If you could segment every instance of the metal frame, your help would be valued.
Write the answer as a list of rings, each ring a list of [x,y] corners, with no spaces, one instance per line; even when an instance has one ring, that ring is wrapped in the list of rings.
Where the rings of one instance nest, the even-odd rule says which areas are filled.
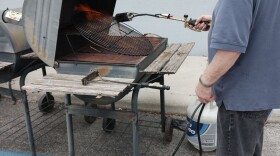
[[[139,156],[140,154],[139,143],[139,134],[138,113],[138,97],[141,86],[134,86],[132,95],[131,104],[131,111],[119,111],[112,109],[114,110],[104,110],[95,108],[91,108],[80,106],[71,105],[71,95],[66,93],[65,97],[66,117],[67,128],[68,144],[68,152],[70,156],[74,156],[75,154],[74,140],[73,131],[72,115],[75,114],[80,114],[98,117],[103,117],[115,119],[127,120],[132,121],[133,139],[133,156]],[[165,130],[165,98],[165,94],[164,89],[160,90],[160,100],[161,116],[162,132],[166,131]],[[153,77],[150,75],[145,75],[139,82],[139,83],[143,83],[148,81]],[[160,75],[162,76],[153,81],[154,82],[159,82],[160,84],[164,85],[164,75]]]
[[[72,114],[79,114],[98,117],[103,117],[110,118],[114,119],[127,120],[132,122],[133,137],[133,156],[140,156],[139,141],[139,135],[138,112],[138,98],[139,92],[142,87],[137,85],[133,89],[132,93],[131,106],[131,111],[120,111],[114,109],[114,103],[111,104],[112,108],[111,110],[107,110],[89,107],[85,107],[76,105],[72,105],[71,100],[71,94],[65,94],[66,120],[67,127],[68,147],[68,154],[71,156],[75,155],[74,139],[73,132],[73,123]],[[32,156],[36,156],[36,148],[33,133],[28,101],[27,97],[27,93],[25,90],[21,90],[24,105],[25,113],[25,119],[28,136],[30,148],[31,148]],[[159,74],[151,75],[145,74],[139,82],[139,83],[152,82],[158,82],[164,86],[164,74]],[[21,87],[25,85],[25,79],[28,73],[37,69],[42,68],[44,76],[45,74],[46,76],[45,65],[46,64],[42,63],[31,67],[25,70],[20,78],[20,85]],[[161,118],[162,132],[164,132],[165,124],[165,94],[164,89],[160,89],[160,98]],[[161,76],[155,78],[152,76]]]
[[[99,108],[95,108],[73,105],[71,103],[71,93],[67,92],[65,96],[66,116],[67,128],[69,155],[75,155],[73,131],[72,114],[79,114],[87,116],[101,117],[105,117],[111,119],[119,119],[123,120],[124,119],[128,120],[132,122],[133,137],[133,155],[136,156],[140,155],[139,142],[138,104],[138,98],[139,92],[141,88],[146,87],[144,84],[158,82],[162,85],[164,85],[164,74],[170,74],[170,72],[155,71],[151,70],[151,71],[140,72],[136,79],[133,82],[141,85],[131,85],[127,87],[109,102],[107,102],[111,99],[106,99],[106,97],[102,97],[106,100],[106,104],[118,101],[121,99],[131,91],[132,91],[131,104],[131,111],[121,111],[112,109],[110,110],[102,110]],[[159,87],[160,91],[160,100],[161,118],[162,132],[168,133],[169,129],[165,129],[168,124],[174,124],[172,123],[164,123],[169,119],[165,117],[165,91],[166,87]],[[25,94],[23,98],[24,98],[25,106],[27,107],[26,111],[28,131],[29,135],[29,139],[32,151],[36,155],[35,147],[32,134],[32,129],[28,112],[28,102],[26,96],[26,92],[22,92]],[[88,96],[92,97],[88,103],[92,102],[99,102],[100,98],[96,101],[93,95],[78,95],[81,96]],[[189,52],[192,47],[187,47]],[[181,51],[177,48],[176,53]],[[184,56],[187,56],[188,53],[184,53]],[[179,48],[183,51],[185,48]],[[172,73],[176,73],[175,69]],[[178,59],[172,59],[173,61]],[[183,126],[180,123],[179,126]],[[169,57],[174,56],[175,54]],[[174,58],[176,58],[177,54]],[[156,69],[158,68],[152,67]]]

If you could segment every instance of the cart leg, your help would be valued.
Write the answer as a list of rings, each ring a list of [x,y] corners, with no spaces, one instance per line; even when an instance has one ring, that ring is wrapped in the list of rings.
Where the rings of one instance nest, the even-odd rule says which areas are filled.
[[[132,101],[131,103],[132,113],[133,111],[136,115],[136,120],[135,118],[132,122],[133,136],[133,156],[138,156],[140,155],[139,146],[139,133],[138,116],[138,98],[140,87],[138,87],[138,86],[134,88],[132,95]]]
[[[31,120],[30,113],[29,109],[27,96],[26,91],[22,91],[23,103],[24,103],[25,115],[26,126],[27,128],[28,136],[30,148],[31,148],[32,156],[36,156],[36,150],[34,140],[32,125]]]
[[[27,93],[26,91],[22,90],[22,86],[26,85],[25,84],[25,80],[28,73],[44,66],[46,65],[43,63],[41,63],[34,66],[32,66],[23,71],[23,72],[20,78],[20,88],[24,105],[25,113],[25,119],[26,125],[28,136],[30,148],[31,148],[32,156],[36,156],[36,150],[34,140],[32,125],[30,114],[29,108],[28,104]]]
[[[72,118],[72,114],[69,114],[68,111],[66,111],[66,118],[67,128],[68,144],[68,148],[69,156],[73,156],[75,155],[74,146],[73,128]],[[66,94],[65,97],[65,102],[66,110],[67,110],[67,106],[71,105],[71,96],[70,94]]]
[[[111,103],[111,110],[115,110],[115,103],[113,103],[115,102]]]
[[[44,65],[42,68],[42,72],[43,76],[46,76],[47,75],[46,71],[46,67]]]
[[[46,68],[44,65],[42,68],[42,75],[45,76],[47,75]],[[51,101],[47,98],[51,96],[51,93],[50,92],[46,92],[47,97],[46,95],[47,101]]]
[[[12,87],[12,82],[10,81],[12,81],[11,79],[8,83],[10,93],[11,97],[14,102],[15,105],[17,101],[17,100],[14,95]]]
[[[161,118],[162,132],[165,132],[165,119],[166,121],[165,112],[165,90],[160,90],[160,102],[161,114]],[[160,79],[160,84],[163,85],[164,85],[164,75],[162,75],[162,77]]]

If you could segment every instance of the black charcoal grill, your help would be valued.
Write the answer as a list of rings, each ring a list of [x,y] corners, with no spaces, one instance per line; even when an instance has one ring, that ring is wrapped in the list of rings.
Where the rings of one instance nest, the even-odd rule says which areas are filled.
[[[87,75],[93,71],[100,71],[103,76],[110,77],[118,77],[133,78],[137,79],[140,75],[139,72],[147,67],[166,47],[168,39],[151,37],[145,37],[138,33],[136,37],[127,35],[123,36],[117,36],[117,33],[110,34],[113,28],[115,27],[110,25],[113,19],[105,19],[105,23],[99,24],[95,24],[97,21],[92,21],[93,25],[89,25],[90,23],[83,14],[79,14],[80,12],[75,11],[75,7],[82,5],[88,6],[91,9],[101,13],[108,17],[112,16],[116,1],[112,0],[105,1],[99,0],[64,0],[61,4],[61,8],[49,6],[52,9],[59,9],[42,12],[41,10],[34,12],[29,10],[34,10],[34,2],[43,7],[46,7],[45,3],[41,3],[31,0],[27,0],[24,6],[24,10],[28,10],[28,13],[24,13],[24,19],[28,19],[32,21],[26,21],[24,25],[26,33],[31,35],[27,37],[27,38],[31,46],[42,60],[50,66],[54,66],[59,73],[68,74]],[[122,25],[122,31],[127,31],[134,30]],[[142,45],[136,45],[137,41],[142,41],[149,42]],[[94,30],[98,32],[97,33],[87,34],[83,32],[87,31],[90,32]],[[95,40],[100,40],[101,45],[97,43],[91,43]],[[33,31],[39,28],[40,23],[42,31]],[[98,35],[99,31],[103,31],[103,35]],[[143,46],[151,46],[144,49],[140,49]],[[127,47],[125,48],[118,48],[117,45]],[[95,30],[95,26],[99,26],[102,27]],[[33,29],[28,26],[34,24]],[[132,47],[134,46],[139,46],[138,49]],[[35,18],[41,14],[41,18]],[[112,48],[104,47],[104,46],[108,45]],[[40,41],[37,44],[33,41]],[[85,14],[88,12],[85,9]],[[92,39],[87,39],[92,36]]]
[[[87,75],[94,71],[98,71],[102,76],[107,77],[128,78],[135,79],[135,83],[139,81],[143,75],[140,71],[144,70],[152,61],[164,51],[167,45],[167,39],[158,37],[146,37],[129,26],[119,23],[111,24],[115,22],[112,16],[114,11],[116,0],[109,0],[105,1],[101,0],[61,0],[53,2],[49,1],[46,2],[34,0],[25,0],[23,10],[23,24],[27,39],[31,47],[41,60],[50,66],[54,67],[58,73],[64,74]],[[92,102],[93,99],[88,96],[78,96],[78,97],[87,102]],[[87,19],[92,13],[94,17],[101,13],[103,17],[97,17],[91,21]],[[105,104],[113,102],[105,100]]]
[[[55,68],[59,75],[63,75],[66,82],[67,78],[79,78],[80,83],[86,85],[92,80],[98,79],[106,82],[111,78],[120,78],[132,79],[133,81],[126,84],[126,89],[116,96],[110,96],[82,94],[76,94],[76,96],[84,101],[86,105],[92,103],[94,107],[98,104],[111,104],[112,110],[100,110],[96,108],[76,106],[71,104],[70,96],[69,91],[66,95],[67,122],[69,150],[70,155],[74,155],[74,149],[72,125],[72,114],[79,114],[104,117],[103,122],[103,129],[109,133],[113,130],[115,122],[115,117],[119,119],[125,117],[132,121],[133,129],[133,155],[139,155],[138,138],[138,117],[137,100],[139,91],[141,87],[149,87],[146,82],[159,82],[161,85],[150,87],[161,89],[161,116],[162,130],[164,131],[165,120],[164,101],[164,89],[168,89],[164,84],[163,74],[172,74],[173,72],[159,73],[160,69],[155,72],[145,69],[166,50],[167,44],[167,38],[163,38],[156,35],[143,35],[134,29],[125,24],[116,22],[112,16],[115,8],[116,0],[25,0],[23,8],[23,20],[12,23],[22,23],[28,43],[32,49],[43,62],[50,66]],[[130,92],[133,89],[132,100],[132,113],[123,113],[115,110],[114,103]],[[167,65],[168,60],[178,50],[180,46],[174,45],[159,59],[164,61]],[[174,65],[174,74],[191,49],[194,44],[190,44],[187,48],[180,51],[188,51],[185,53],[181,53],[176,56],[182,60],[177,64]],[[28,124],[30,142],[33,154],[36,154],[33,138],[30,120]],[[85,116],[85,120],[90,123],[94,121],[93,117]],[[25,106],[28,107],[28,103],[25,95]],[[123,82],[110,81],[114,83],[125,83]],[[25,90],[29,90],[29,86],[25,86]],[[49,85],[54,84],[48,80]],[[160,61],[158,65],[164,65]],[[83,81],[89,78],[89,82]],[[44,88],[48,90],[52,88]],[[82,75],[83,79],[80,79]],[[36,87],[32,89],[36,90]]]

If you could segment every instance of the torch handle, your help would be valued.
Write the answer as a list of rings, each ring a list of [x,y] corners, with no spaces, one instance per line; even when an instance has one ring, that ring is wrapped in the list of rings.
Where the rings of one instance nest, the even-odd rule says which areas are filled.
[[[195,26],[196,20],[197,19],[190,19],[188,22],[189,25]],[[206,24],[206,29],[209,29],[210,27],[210,23],[205,21],[201,21],[200,23],[202,23]]]

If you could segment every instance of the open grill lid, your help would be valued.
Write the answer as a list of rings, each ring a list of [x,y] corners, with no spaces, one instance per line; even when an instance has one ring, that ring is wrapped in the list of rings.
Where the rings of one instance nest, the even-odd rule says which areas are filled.
[[[61,26],[67,25],[67,22],[70,21],[73,14],[73,5],[77,4],[84,3],[88,4],[92,9],[109,14],[113,14],[115,6],[116,0],[64,0],[25,0],[23,7],[23,24],[27,40],[33,51],[37,54],[40,59],[50,66],[54,66],[54,61],[55,61],[59,30]]]

